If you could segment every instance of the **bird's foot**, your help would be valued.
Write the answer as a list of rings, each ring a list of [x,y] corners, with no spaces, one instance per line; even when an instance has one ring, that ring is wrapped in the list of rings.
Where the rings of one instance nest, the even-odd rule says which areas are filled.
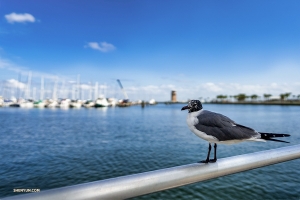
[[[217,159],[211,159],[209,160],[204,160],[197,162],[200,163],[213,163],[217,161]]]

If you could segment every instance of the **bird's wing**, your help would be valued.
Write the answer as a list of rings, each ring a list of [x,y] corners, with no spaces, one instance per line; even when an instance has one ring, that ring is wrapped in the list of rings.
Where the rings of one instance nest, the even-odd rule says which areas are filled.
[[[201,113],[197,118],[199,123],[195,124],[196,129],[200,130],[200,131],[212,136],[216,137],[220,141],[235,140],[239,140],[248,139],[256,136],[260,134],[251,128],[235,123],[234,121],[227,117],[223,115],[205,110],[201,112]]]

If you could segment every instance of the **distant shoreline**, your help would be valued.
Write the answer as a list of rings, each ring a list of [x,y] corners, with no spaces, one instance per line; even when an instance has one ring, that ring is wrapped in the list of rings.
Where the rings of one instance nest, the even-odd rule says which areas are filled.
[[[296,106],[300,106],[300,101],[257,101],[253,102],[249,101],[250,102],[245,101],[241,102],[225,102],[227,101],[221,102],[215,102],[211,101],[213,102],[205,102],[202,104],[224,104],[241,105],[287,105],[287,106],[291,105]],[[156,103],[163,104],[185,104],[188,102],[158,102]]]
[[[300,101],[262,101],[258,102],[204,102],[207,104],[227,104],[244,105],[291,105],[300,106]]]

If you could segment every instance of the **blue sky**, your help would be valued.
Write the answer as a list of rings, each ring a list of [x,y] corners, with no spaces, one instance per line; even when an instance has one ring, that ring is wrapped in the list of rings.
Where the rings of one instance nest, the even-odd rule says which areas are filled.
[[[32,81],[38,85],[41,75],[48,79],[49,83],[57,77],[61,81],[76,81],[79,73],[81,84],[92,85],[97,82],[105,87],[106,96],[116,94],[121,95],[116,80],[120,78],[131,99],[146,99],[168,100],[172,89],[176,90],[180,100],[202,97],[214,97],[219,94],[233,95],[238,93],[257,94],[269,93],[276,95],[286,92],[291,92],[296,95],[300,94],[300,1],[292,1],[178,1],[122,0],[118,1],[74,0],[61,1],[55,0],[0,0],[0,79],[3,85],[13,80],[25,83],[28,70],[32,72]]]

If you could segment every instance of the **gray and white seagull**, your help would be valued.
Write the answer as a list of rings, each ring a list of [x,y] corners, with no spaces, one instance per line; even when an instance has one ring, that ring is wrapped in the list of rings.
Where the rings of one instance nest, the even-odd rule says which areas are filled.
[[[290,143],[282,140],[272,139],[275,137],[287,137],[291,135],[287,134],[283,134],[269,133],[258,132],[253,129],[239,124],[227,117],[221,114],[208,111],[203,109],[201,102],[198,100],[190,100],[188,105],[183,107],[181,110],[185,110],[188,109],[187,123],[190,130],[199,137],[209,142],[208,154],[206,160],[200,161],[201,163],[216,162],[217,160],[216,152],[217,150],[217,144],[232,144],[247,141],[263,141],[270,140],[272,141]],[[214,143],[214,159],[209,159],[210,156],[211,146],[212,143]]]

